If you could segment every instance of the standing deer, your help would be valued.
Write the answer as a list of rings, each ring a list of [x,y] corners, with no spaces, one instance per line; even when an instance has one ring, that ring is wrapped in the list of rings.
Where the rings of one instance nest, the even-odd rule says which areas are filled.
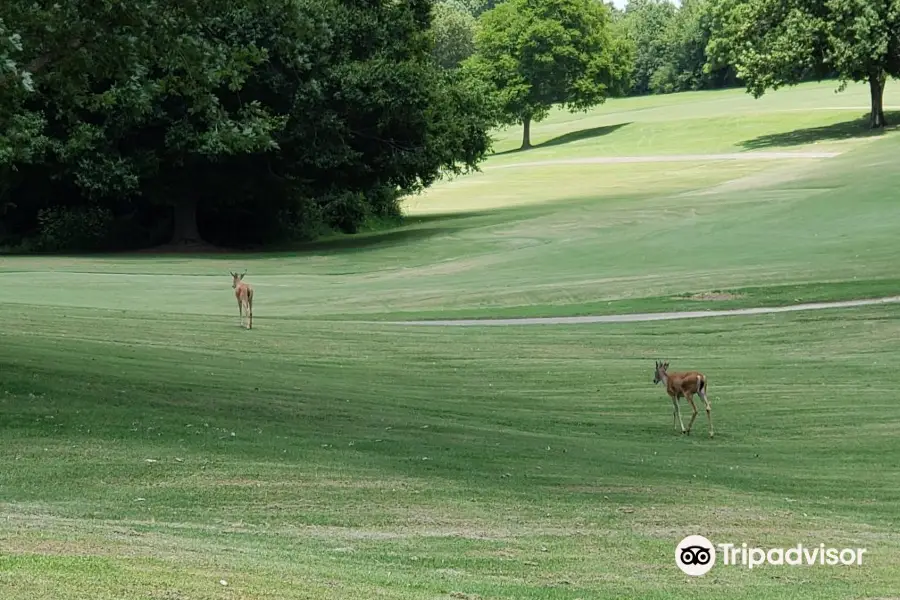
[[[248,329],[252,329],[252,317],[253,287],[243,281],[246,271],[239,275],[235,272],[231,272],[233,279],[233,287],[238,304],[240,319],[240,325],[244,327],[244,319],[245,315],[249,316],[249,325]]]
[[[656,361],[653,384],[662,382],[673,402],[674,406],[673,420],[676,427],[680,421],[682,434],[689,434],[698,411],[692,397],[695,393],[704,400],[709,423],[709,434],[712,438],[714,434],[711,416],[711,406],[707,396],[707,383],[706,376],[699,372],[695,371],[672,373],[667,372],[669,362]],[[690,404],[693,412],[692,417],[686,430],[681,418],[678,401],[682,397],[686,398]]]

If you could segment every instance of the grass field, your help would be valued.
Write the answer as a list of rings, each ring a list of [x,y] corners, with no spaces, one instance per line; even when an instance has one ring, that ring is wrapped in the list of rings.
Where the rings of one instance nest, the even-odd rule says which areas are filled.
[[[0,397],[0,599],[365,599],[844,598],[896,598],[900,587],[900,470],[898,466],[900,305],[655,323],[473,328],[399,326],[387,321],[414,318],[576,315],[749,306],[898,295],[900,140],[892,130],[876,136],[850,125],[866,112],[864,86],[835,95],[827,83],[784,90],[756,102],[737,91],[615,101],[587,115],[556,114],[533,130],[538,148],[518,154],[518,129],[503,133],[483,172],[447,182],[408,202],[411,223],[398,230],[324,241],[289,254],[198,256],[15,257],[0,261],[2,393]],[[749,546],[866,547],[863,566],[716,567],[704,577],[688,578],[673,565],[675,544],[689,533]],[[708,373],[716,436],[710,440],[702,409],[689,437],[675,431],[670,400],[652,380],[656,358]],[[836,152],[833,158],[523,165],[529,161],[761,151]],[[240,330],[228,270],[245,268],[256,291],[253,331]],[[897,88],[889,83],[885,105],[900,105]]]

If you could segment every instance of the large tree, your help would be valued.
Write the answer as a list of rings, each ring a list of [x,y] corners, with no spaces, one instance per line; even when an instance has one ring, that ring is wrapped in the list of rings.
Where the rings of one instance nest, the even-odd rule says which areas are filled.
[[[883,92],[887,76],[900,77],[900,2],[896,0],[719,0],[712,5],[713,27],[707,50],[711,69],[728,62],[736,67],[738,77],[745,80],[747,91],[758,98],[768,91],[810,79],[820,80],[836,74],[842,88],[850,81],[869,83],[871,101],[870,124],[872,128],[882,128],[886,124],[883,107]]]
[[[67,211],[110,210],[117,218],[132,214],[158,228],[161,210],[168,210],[173,241],[195,241],[204,229],[218,242],[263,241],[284,224],[311,233],[321,227],[354,232],[370,215],[396,214],[398,196],[426,187],[444,172],[475,167],[490,147],[488,104],[483,91],[433,63],[430,0],[349,3],[338,0],[162,0],[52,4],[40,7],[27,0],[9,0],[0,5],[0,117],[0,193],[15,199],[17,205],[0,218],[6,232],[30,233],[40,228],[42,209],[68,227]]]
[[[626,85],[632,57],[627,46],[611,32],[609,7],[595,0],[508,0],[480,16],[476,38],[476,53],[464,63],[466,71],[492,84],[497,91],[501,108],[501,122],[506,125],[523,124],[523,150],[531,147],[530,131],[532,122],[539,122],[546,117],[551,107],[558,104],[573,112],[585,110],[604,102],[609,96],[620,92]]]
[[[0,112],[10,124],[32,124],[32,133],[46,140],[39,149],[24,156],[18,144],[19,159],[10,163],[11,187],[17,187],[20,206],[33,214],[55,202],[72,205],[107,205],[129,199],[172,206],[175,214],[175,238],[196,241],[196,191],[189,188],[190,177],[183,176],[183,185],[161,185],[161,170],[170,172],[190,163],[236,153],[261,151],[274,146],[272,134],[283,122],[253,101],[229,108],[220,102],[221,90],[241,88],[249,72],[265,60],[265,51],[251,44],[236,43],[219,33],[235,16],[261,9],[252,2],[193,0],[181,2],[154,1],[80,4],[62,3],[39,6],[25,0],[9,0],[0,9],[3,21],[18,34],[15,61],[30,83],[28,93],[2,96]]]

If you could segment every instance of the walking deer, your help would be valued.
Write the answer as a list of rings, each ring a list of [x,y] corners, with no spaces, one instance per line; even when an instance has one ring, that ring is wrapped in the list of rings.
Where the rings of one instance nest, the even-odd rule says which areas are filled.
[[[673,421],[676,427],[680,422],[682,434],[689,434],[698,412],[692,396],[697,393],[704,401],[709,423],[709,432],[710,438],[714,436],[711,414],[711,406],[707,396],[707,380],[705,375],[697,371],[679,372],[667,372],[669,362],[656,361],[653,384],[662,382],[674,405]],[[693,413],[691,419],[686,430],[681,418],[678,401],[682,396],[690,403]]]
[[[252,316],[253,290],[252,286],[243,281],[246,271],[239,275],[235,272],[231,272],[233,279],[233,287],[238,304],[240,319],[240,324],[243,328],[245,315],[249,317],[249,324],[248,329],[252,329]]]

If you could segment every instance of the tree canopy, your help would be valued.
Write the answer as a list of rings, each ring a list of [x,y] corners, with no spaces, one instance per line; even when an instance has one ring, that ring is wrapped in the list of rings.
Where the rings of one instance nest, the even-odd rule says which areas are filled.
[[[37,5],[25,0],[9,0],[0,6],[0,206],[5,207],[0,223],[6,244],[36,236],[42,247],[140,245],[172,237],[179,242],[204,238],[219,243],[261,242],[282,235],[313,235],[324,228],[354,231],[368,219],[397,216],[397,196],[423,189],[446,171],[455,172],[475,167],[489,149],[491,117],[482,90],[434,64],[431,1],[346,3],[338,0],[209,1],[196,0]]]
[[[671,0],[631,0],[616,19],[615,26],[634,50],[634,65],[628,93],[634,95],[669,93],[706,89],[715,89],[735,85],[737,81],[733,67],[726,62],[709,69],[706,51],[711,33],[713,0],[682,0],[677,7]]]
[[[871,96],[870,124],[874,128],[884,127],[883,92],[886,78],[900,76],[900,2],[891,0],[717,0],[712,9],[713,22],[712,35],[708,46],[709,64],[712,68],[725,63],[734,65],[740,78],[745,81],[747,91],[755,97],[761,97],[765,92],[813,78],[818,80],[837,74],[843,87],[848,81],[869,82]]]
[[[668,0],[632,0],[626,6],[619,24],[626,38],[634,48],[634,60],[632,74],[629,83],[630,92],[637,95],[651,93],[651,79],[666,64],[667,54],[666,40],[664,35],[676,13],[676,6]]]
[[[434,54],[436,62],[444,68],[450,69],[458,67],[460,63],[473,54],[475,46],[476,19],[465,5],[458,0],[443,0],[435,3],[433,10],[433,20],[432,29],[435,37]]]
[[[476,36],[476,53],[464,63],[465,71],[480,80],[490,82],[499,97],[501,123],[509,125],[523,123],[523,148],[530,147],[530,124],[544,119],[551,107],[558,104],[571,111],[586,110],[603,102],[610,96],[625,88],[631,64],[630,49],[611,32],[609,7],[594,0],[508,0],[481,15]]]

